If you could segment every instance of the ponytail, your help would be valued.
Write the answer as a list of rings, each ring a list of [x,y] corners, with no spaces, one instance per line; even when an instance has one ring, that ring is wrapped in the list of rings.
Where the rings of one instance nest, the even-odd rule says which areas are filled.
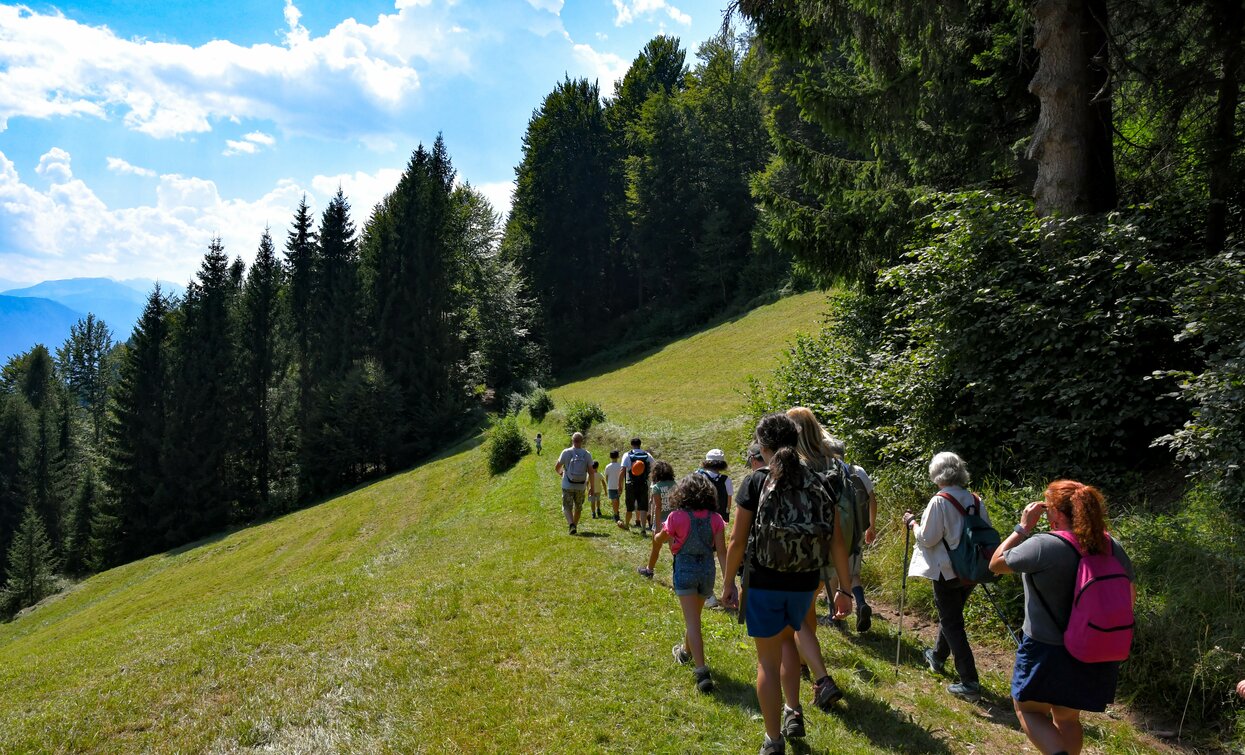
[[[799,431],[795,421],[783,413],[775,413],[764,416],[756,427],[756,440],[762,446],[774,452],[773,458],[769,465],[771,478],[776,487],[791,484],[800,472],[800,460],[796,448],[799,441]]]
[[[1072,530],[1084,551],[1091,554],[1099,554],[1106,553],[1109,546],[1107,541],[1105,499],[1102,493],[1095,487],[1070,480],[1057,480],[1048,486],[1045,497],[1048,504],[1053,506],[1068,518],[1072,524]]]

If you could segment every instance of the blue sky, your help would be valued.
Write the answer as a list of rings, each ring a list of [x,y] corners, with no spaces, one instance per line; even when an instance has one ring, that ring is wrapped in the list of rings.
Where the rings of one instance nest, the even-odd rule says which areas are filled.
[[[525,124],[542,98],[565,74],[599,80],[606,95],[648,38],[660,33],[680,36],[692,59],[698,45],[720,27],[725,0],[367,0],[334,3],[291,0],[243,0],[226,3],[80,0],[63,4],[0,5],[0,280],[28,281],[85,276],[145,277],[184,282],[192,275],[212,235],[221,234],[228,251],[249,261],[266,224],[280,240],[300,195],[320,209],[341,184],[361,226],[373,204],[391,189],[414,146],[443,133],[458,172],[506,211]]]

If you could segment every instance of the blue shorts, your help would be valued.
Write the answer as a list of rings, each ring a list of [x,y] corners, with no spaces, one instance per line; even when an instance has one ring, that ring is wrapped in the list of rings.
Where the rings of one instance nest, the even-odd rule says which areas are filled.
[[[619,489],[608,489],[608,498],[612,501],[617,501],[619,498]]]
[[[748,636],[756,638],[768,638],[778,635],[787,627],[800,629],[814,598],[815,591],[797,592],[749,588],[746,592],[744,613]]]
[[[706,555],[701,557],[691,556],[681,556],[677,553],[674,557],[673,578],[672,583],[676,596],[697,595],[707,599],[712,596],[716,577],[715,565],[712,555]]]

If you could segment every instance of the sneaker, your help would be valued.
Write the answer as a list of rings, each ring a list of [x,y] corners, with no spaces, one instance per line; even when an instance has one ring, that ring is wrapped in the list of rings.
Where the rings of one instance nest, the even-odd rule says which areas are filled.
[[[872,609],[868,604],[861,602],[857,607],[856,612],[857,622],[856,626],[857,632],[862,634],[869,631],[871,625]]]
[[[638,574],[651,580],[654,576],[654,571],[646,567],[639,567],[637,570]]]
[[[708,668],[694,670],[694,677],[697,690],[702,693],[708,693],[714,690],[714,683]]]
[[[672,654],[677,663],[682,664],[688,664],[692,662],[692,656],[685,648],[682,643],[672,646]]]
[[[821,710],[828,713],[832,710],[835,703],[842,699],[843,694],[837,685],[829,675],[814,683],[814,704]]]
[[[954,696],[963,700],[970,702],[976,702],[981,698],[980,684],[966,684],[957,682],[948,686],[947,691]]]
[[[572,524],[573,525],[569,525],[569,534],[572,535],[576,535],[577,533],[577,526]]]
[[[712,595],[707,598],[704,604],[706,608],[712,609],[720,607],[720,604],[716,597]]]
[[[624,531],[629,530],[629,525],[620,520],[616,519],[616,524],[618,528]]]
[[[934,649],[928,649],[924,651],[924,659],[931,672],[938,675],[945,675],[945,661],[938,661]]]
[[[778,740],[772,741],[766,738],[759,752],[759,755],[785,755],[785,740],[780,736]]]
[[[793,709],[784,707],[782,719],[782,731],[784,739],[804,738],[806,733],[802,709]]]

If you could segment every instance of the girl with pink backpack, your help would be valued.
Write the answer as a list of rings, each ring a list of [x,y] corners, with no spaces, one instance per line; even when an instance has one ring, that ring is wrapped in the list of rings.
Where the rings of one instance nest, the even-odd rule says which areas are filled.
[[[1125,550],[1106,531],[1106,509],[1103,494],[1092,486],[1069,480],[1057,480],[1047,487],[1043,500],[1026,505],[1019,524],[996,551],[989,567],[997,573],[1021,573],[1025,592],[1024,637],[1017,654],[1010,690],[1019,722],[1032,743],[1045,755],[1081,752],[1083,741],[1080,711],[1102,712],[1114,699],[1119,666],[1129,653],[1133,634],[1134,570]],[[1052,532],[1035,534],[1034,529],[1045,514]]]

